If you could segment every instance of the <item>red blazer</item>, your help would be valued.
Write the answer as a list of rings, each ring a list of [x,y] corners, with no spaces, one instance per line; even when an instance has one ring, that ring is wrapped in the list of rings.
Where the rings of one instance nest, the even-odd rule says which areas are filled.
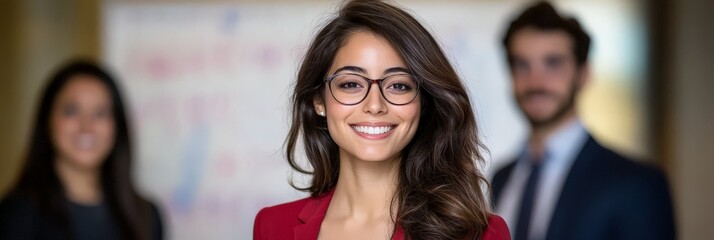
[[[254,223],[253,240],[284,240],[288,239],[303,240],[313,240],[317,239],[320,227],[325,215],[334,192],[330,191],[318,197],[313,198],[311,197],[275,206],[263,208],[257,215]],[[511,238],[505,221],[497,215],[491,215],[489,219],[488,227],[485,231],[482,240],[510,240]],[[403,240],[405,237],[402,228],[397,228],[393,236],[392,240]]]

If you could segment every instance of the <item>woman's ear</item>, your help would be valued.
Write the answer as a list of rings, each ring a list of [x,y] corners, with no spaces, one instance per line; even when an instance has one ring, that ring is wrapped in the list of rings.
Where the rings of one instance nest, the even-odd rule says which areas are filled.
[[[318,96],[315,96],[313,99],[313,103],[315,112],[320,116],[324,117],[326,116],[325,112],[325,108],[323,100]]]

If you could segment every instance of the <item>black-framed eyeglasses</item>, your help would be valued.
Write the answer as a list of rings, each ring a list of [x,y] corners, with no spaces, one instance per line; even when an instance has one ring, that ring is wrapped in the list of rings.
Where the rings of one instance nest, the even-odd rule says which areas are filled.
[[[355,105],[360,103],[365,99],[374,83],[378,84],[381,95],[386,101],[394,105],[405,105],[413,101],[417,97],[419,90],[419,86],[412,75],[405,73],[393,74],[380,79],[371,79],[361,75],[353,73],[338,73],[325,78],[325,82],[328,86],[332,96],[335,100],[344,105]]]

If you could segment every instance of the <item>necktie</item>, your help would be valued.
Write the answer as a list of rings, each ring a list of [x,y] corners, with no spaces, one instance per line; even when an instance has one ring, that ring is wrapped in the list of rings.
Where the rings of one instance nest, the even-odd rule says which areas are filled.
[[[528,235],[529,231],[533,205],[536,192],[537,183],[539,178],[541,165],[541,161],[530,161],[531,167],[531,171],[521,198],[521,204],[517,220],[515,235],[514,240],[525,240],[529,238]]]

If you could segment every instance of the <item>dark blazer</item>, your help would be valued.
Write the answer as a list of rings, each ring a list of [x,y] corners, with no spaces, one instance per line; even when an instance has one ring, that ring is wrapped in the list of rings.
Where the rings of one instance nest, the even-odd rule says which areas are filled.
[[[62,239],[68,239],[67,232],[62,229],[58,223],[58,219],[55,219],[42,212],[32,203],[30,199],[20,194],[14,193],[10,193],[0,201],[0,240],[20,239],[25,240],[36,239],[40,240],[49,239],[55,240]],[[151,229],[151,240],[159,240],[163,239],[163,227],[159,211],[155,205],[151,203],[152,224]]]
[[[286,240],[290,239],[301,240],[313,240],[317,239],[322,221],[323,221],[334,191],[330,191],[318,197],[313,198],[311,197],[283,204],[262,209],[257,215],[255,220],[253,236],[253,240]],[[483,240],[510,240],[510,235],[507,227],[503,219],[493,214],[489,219],[489,225],[484,233]],[[405,234],[401,228],[397,227],[392,239],[397,240],[401,240],[405,238]]]
[[[662,172],[654,168],[629,160],[601,146],[590,136],[568,173],[550,221],[545,240],[576,239],[593,239],[664,240],[675,239],[675,229],[672,204],[667,180]],[[498,204],[500,195],[515,166],[515,161],[498,171],[492,182],[494,203]]]

